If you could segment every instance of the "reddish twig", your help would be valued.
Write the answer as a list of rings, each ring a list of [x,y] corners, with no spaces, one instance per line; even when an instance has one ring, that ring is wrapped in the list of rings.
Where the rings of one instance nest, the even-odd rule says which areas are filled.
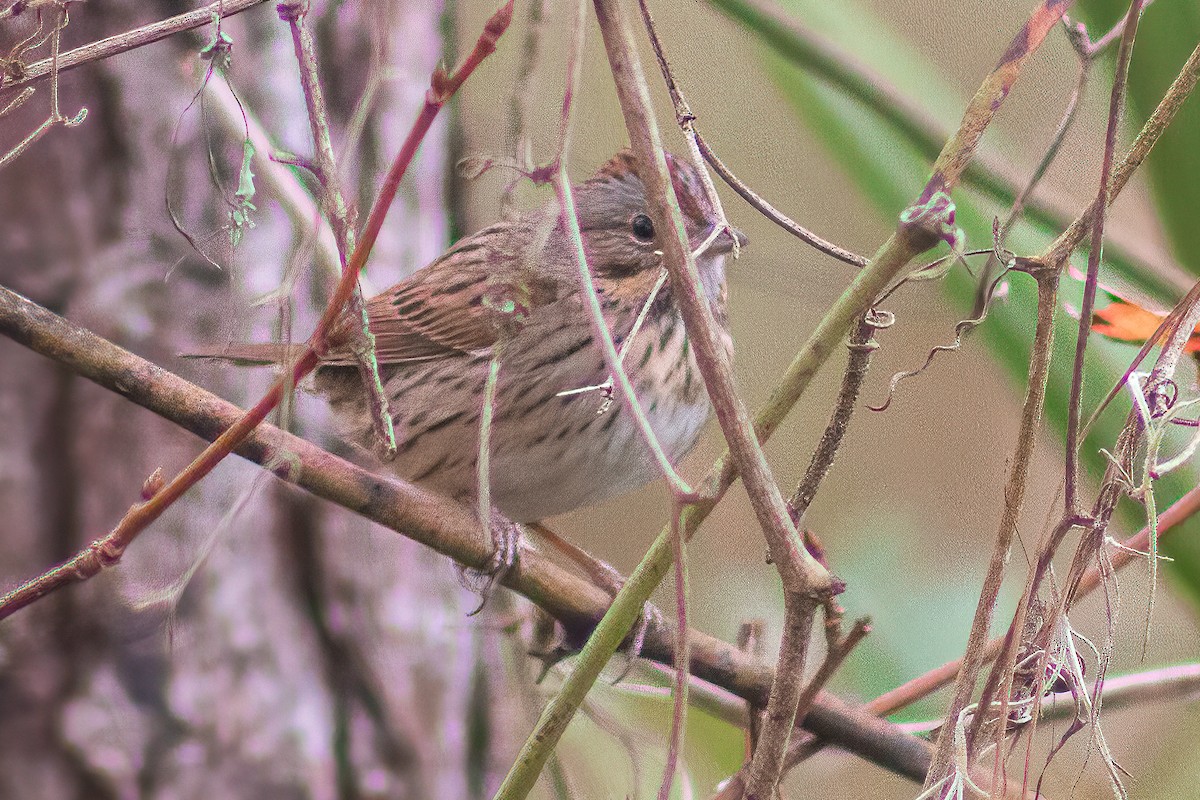
[[[801,696],[797,712],[797,719],[802,722],[812,705],[818,693],[824,689],[828,682],[853,650],[871,631],[870,618],[860,618],[854,622],[849,632],[839,638],[830,649],[817,672],[809,682]]]
[[[657,800],[669,800],[671,788],[677,771],[679,758],[682,751],[688,704],[689,670],[691,652],[687,621],[688,575],[686,552],[686,540],[680,523],[683,507],[677,502],[672,509],[672,532],[675,550],[676,638],[675,651],[672,719],[664,774]]]
[[[1009,627],[1003,647],[987,679],[979,701],[979,709],[990,709],[998,703],[997,719],[1007,719],[1018,655],[1029,615],[1052,559],[1067,532],[1081,524],[1087,529],[1083,540],[1096,539],[1112,511],[1093,513],[1092,520],[1080,521],[1078,489],[1078,455],[1084,356],[1094,307],[1106,214],[1113,192],[1112,179],[1118,129],[1121,121],[1129,63],[1144,0],[1132,0],[1126,15],[1111,94],[1098,193],[1092,204],[1091,242],[1081,320],[1077,335],[1068,408],[1064,516],[1038,551],[1035,567],[1027,578],[1022,600]],[[981,631],[972,628],[968,648],[974,646],[976,653],[975,676],[982,666],[982,651],[986,644],[991,615],[990,611]],[[979,712],[973,717],[967,739],[967,764],[958,766],[967,768],[983,725],[991,717]],[[1068,591],[1056,604],[1058,608],[1039,629],[1044,632],[1053,630],[1071,602]],[[999,724],[995,729],[996,742],[993,783],[999,778],[1002,767],[1002,742],[1007,726]],[[1096,507],[1115,504],[1119,493],[1101,491]],[[999,586],[989,583],[979,608],[987,598],[993,609]],[[957,700],[966,688],[964,679],[972,663],[970,658],[956,685]],[[957,716],[949,716],[939,739],[950,738]],[[1047,647],[1039,660],[1039,669],[1045,669],[1051,655]],[[1051,341],[1043,343],[1046,361],[1050,359]],[[1039,677],[1033,696],[1040,697],[1043,678]],[[999,540],[993,555],[993,565],[1001,544]],[[1016,521],[1013,517],[1010,528],[1015,533]],[[1082,555],[1083,542],[1076,557]],[[1006,519],[1010,504],[1006,502]],[[995,577],[1002,578],[1003,570]]]
[[[312,339],[310,347],[323,350],[327,343],[325,338],[340,315],[342,308],[353,292],[356,279],[376,241],[392,201],[399,188],[400,183],[420,144],[440,110],[481,62],[496,49],[497,41],[507,28],[511,20],[514,0],[509,0],[490,17],[472,51],[452,74],[440,67],[433,74],[430,88],[426,93],[424,106],[385,177],[353,255],[349,262]]]
[[[471,54],[451,75],[439,68],[434,73],[424,106],[394,161],[370,214],[358,245],[343,271],[341,279],[304,351],[258,403],[220,436],[157,493],[132,507],[110,532],[65,563],[27,582],[0,598],[0,620],[62,586],[94,576],[102,569],[116,563],[130,543],[190,488],[210,472],[250,434],[278,404],[286,392],[316,367],[328,344],[328,339],[356,285],[358,274],[373,246],[401,179],[438,112],[485,57],[495,50],[496,42],[506,29],[511,17],[513,0],[509,1],[491,17]]]
[[[490,540],[480,536],[476,517],[463,505],[401,481],[367,471],[265,422],[238,447],[237,453],[319,497],[326,499],[474,569],[484,566],[494,551]],[[210,441],[242,417],[242,410],[216,396],[13,293],[0,286],[0,333],[197,435]],[[898,773],[919,780],[928,765],[929,745],[824,693],[804,723],[808,730]],[[509,572],[503,582],[555,617],[575,636],[586,635],[611,606],[610,594],[562,569],[537,551],[523,552],[520,569]],[[692,648],[691,671],[696,677],[722,687],[754,705],[764,703],[771,683],[771,670],[729,644],[694,629],[688,633]],[[643,652],[647,657],[668,665],[673,662],[673,636],[656,625],[650,627]]]
[[[934,191],[946,191],[949,185],[945,177],[959,178],[967,162],[952,144],[958,139],[972,149],[976,146],[986,125],[995,114],[996,102],[1006,96],[1028,58],[1070,5],[1070,1],[1044,0],[1033,11],[1023,27],[975,96],[960,131],[934,166],[934,172],[923,196],[928,199]],[[998,537],[989,572],[989,580],[981,594],[975,620],[968,642],[967,655],[946,717],[949,723],[939,736],[934,761],[927,776],[925,785],[927,789],[944,782],[953,769],[953,728],[963,710],[970,701],[979,669],[994,604],[994,593],[999,589],[999,579],[1008,550],[1007,535]],[[1035,401],[1030,411],[1037,411],[1040,417],[1040,401]]]
[[[1148,702],[1169,700],[1179,702],[1193,702],[1200,694],[1200,664],[1193,663],[1165,667],[1109,678],[1104,681],[1103,687],[1106,711],[1122,708],[1140,708]],[[1076,704],[1070,691],[1056,693],[1046,697],[1042,713],[1043,719],[1060,719],[1076,713]]]
[[[865,707],[877,714],[886,716],[924,698],[951,683],[961,669],[962,659],[957,659],[946,663],[871,700]],[[1200,512],[1200,486],[1185,494],[1158,516],[1157,534],[1161,537]],[[1121,569],[1136,560],[1143,561],[1145,557],[1139,554],[1148,548],[1151,529],[1147,526],[1120,543],[1111,553],[1111,562],[1114,569]],[[1099,567],[1093,566],[1082,575],[1076,587],[1076,598],[1084,597],[1100,586],[1102,577]],[[984,653],[985,661],[994,659],[1004,644],[1005,637],[996,637],[989,641]]]
[[[972,316],[978,318],[985,314],[995,289],[1000,284],[995,274],[1000,265],[999,251],[1007,240],[1008,233],[1017,220],[1022,217],[1026,204],[1059,153],[1062,145],[1075,120],[1080,99],[1084,95],[1095,59],[1106,47],[1091,41],[1083,24],[1071,29],[1065,15],[1062,20],[1067,27],[1067,36],[1075,49],[1078,59],[1078,69],[1075,83],[1050,143],[1025,185],[1016,195],[1005,218],[994,238],[994,248],[981,272]],[[1123,27],[1123,19],[1117,27]]]

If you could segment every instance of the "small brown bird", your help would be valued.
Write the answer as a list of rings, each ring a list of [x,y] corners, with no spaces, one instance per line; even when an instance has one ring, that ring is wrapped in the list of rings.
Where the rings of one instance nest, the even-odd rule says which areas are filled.
[[[660,473],[633,420],[620,402],[605,402],[609,371],[593,333],[581,293],[578,267],[556,202],[461,239],[440,258],[366,303],[382,378],[397,430],[398,456],[389,466],[402,477],[460,499],[475,497],[482,399],[491,358],[500,355],[491,439],[490,489],[493,506],[512,522],[532,522],[583,507],[644,485]],[[574,191],[587,256],[608,326],[651,424],[668,456],[674,461],[692,449],[711,410],[669,281],[662,285],[663,258],[631,151],[621,151]],[[336,339],[316,372],[312,388],[327,399],[353,441],[370,447],[375,437],[365,392],[347,346]],[[667,155],[692,249],[697,248],[720,224],[693,166],[681,159]],[[704,289],[729,348],[724,258],[745,236],[726,230],[696,259]],[[267,364],[284,359],[285,349],[277,345],[232,345],[215,356]],[[645,307],[644,321],[628,340]]]

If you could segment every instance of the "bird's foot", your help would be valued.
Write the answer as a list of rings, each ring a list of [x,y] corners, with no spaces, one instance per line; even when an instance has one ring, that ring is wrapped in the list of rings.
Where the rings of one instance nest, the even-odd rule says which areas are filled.
[[[481,612],[486,605],[496,584],[503,581],[505,577],[518,562],[523,536],[522,526],[505,518],[497,511],[493,510],[489,527],[494,548],[490,557],[482,568],[460,567],[460,580],[463,586],[480,596],[480,605],[467,615],[474,616]]]

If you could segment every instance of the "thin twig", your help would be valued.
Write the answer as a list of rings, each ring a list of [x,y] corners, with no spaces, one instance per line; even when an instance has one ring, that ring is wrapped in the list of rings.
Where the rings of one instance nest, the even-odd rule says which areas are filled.
[[[972,316],[978,318],[984,314],[989,304],[996,283],[993,279],[1000,264],[997,251],[1004,246],[1011,228],[1022,215],[1029,199],[1056,158],[1075,119],[1080,100],[1085,91],[1093,62],[1088,50],[1077,48],[1079,62],[1076,81],[1050,143],[1028,180],[1012,202],[1008,213],[995,238],[993,253],[988,258],[981,272]],[[1078,38],[1071,36],[1071,41],[1076,42]],[[1079,35],[1086,36],[1085,32]]]
[[[802,724],[814,701],[848,656],[870,631],[870,619],[862,618],[855,621],[850,631],[843,636],[835,636],[820,667],[805,687],[799,698],[796,715],[797,725]],[[734,800],[743,796],[745,789],[746,769],[725,781],[725,787],[712,800]],[[784,761],[784,772],[800,760],[794,757],[794,753],[803,753],[815,740],[810,736],[803,740],[794,738],[790,743]],[[748,728],[752,730],[757,717],[752,710]],[[831,627],[831,620],[827,618],[827,629]],[[840,624],[833,623],[834,627],[840,629]],[[829,614],[828,604],[825,612]]]
[[[715,154],[700,135],[695,126],[696,118],[679,87],[665,53],[646,0],[639,0],[643,21],[675,110],[677,123],[687,139],[691,150],[713,167],[726,183],[754,208],[788,232],[820,251],[853,265],[863,267],[868,261],[863,257],[852,253],[818,236],[784,215],[739,179],[732,172]],[[710,185],[706,185],[722,220],[724,215],[715,192]],[[707,177],[707,172],[702,163],[696,163],[698,174]]]
[[[1123,33],[1127,21],[1124,17],[1099,39],[1092,42],[1085,26],[1081,23],[1072,28],[1068,19],[1064,14],[1063,22],[1069,40],[1076,52],[1078,65],[1076,81],[1049,145],[1028,180],[1012,202],[1009,212],[1001,226],[997,238],[997,246],[1003,246],[1014,223],[1021,217],[1035,190],[1059,153],[1067,135],[1076,118],[1080,99],[1084,96],[1095,60]],[[988,302],[987,290],[999,261],[994,255],[988,259],[982,272],[973,316],[981,316]]]
[[[1108,48],[1113,42],[1119,40],[1123,35],[1130,17],[1126,16],[1119,20],[1104,34],[1100,38],[1093,41],[1085,39],[1085,52],[1089,57],[1093,57]],[[1145,0],[1141,10],[1142,14],[1152,4],[1154,0]],[[1086,36],[1086,31],[1081,22],[1076,28]],[[1063,22],[1069,22],[1065,16]]]
[[[337,240],[341,263],[344,268],[355,248],[355,221],[353,212],[346,202],[340,186],[339,172],[330,135],[330,129],[325,100],[319,80],[315,41],[305,22],[308,9],[307,0],[291,0],[277,4],[277,14],[289,24],[298,65],[315,149],[314,163],[316,177],[323,191],[323,204],[329,216]],[[397,452],[394,424],[375,351],[375,338],[369,327],[368,316],[360,287],[356,280],[345,310],[347,315],[358,320],[358,327],[345,329],[351,340],[349,344],[365,390],[374,428],[381,445],[381,458],[386,461],[394,459]]]
[[[563,100],[558,149],[554,160],[548,169],[558,201],[562,220],[578,267],[580,284],[595,338],[599,341],[609,374],[618,386],[625,406],[633,418],[643,439],[676,498],[682,502],[693,500],[696,494],[674,467],[654,431],[624,367],[623,352],[618,352],[603,312],[588,260],[566,165],[571,142],[573,101],[578,92],[582,76],[582,62],[585,27],[585,2],[578,0],[572,45],[568,60],[567,79]],[[638,331],[636,322],[625,341],[630,343]],[[653,301],[653,295],[646,302],[642,312],[648,311]]]
[[[766,625],[765,620],[756,619],[740,623],[736,641],[738,649],[758,659],[763,659],[766,652],[765,629]],[[745,703],[746,715],[746,742],[747,746],[744,760],[748,762],[756,747],[761,727],[761,709],[749,703]]]
[[[1120,162],[1113,170],[1109,189],[1110,201],[1120,193],[1134,173],[1143,162],[1193,90],[1200,76],[1200,44],[1192,52],[1153,113],[1147,120]],[[1084,241],[1093,225],[1096,208],[1091,204],[1087,210],[1073,221],[1039,257],[1039,261],[1062,268],[1071,254]]]
[[[929,236],[919,234],[916,226],[906,225],[880,248],[867,268],[863,269],[822,320],[801,351],[797,355],[770,399],[755,417],[755,430],[761,442],[767,440],[806,390],[816,372],[848,332],[852,324],[920,252],[933,245]],[[950,159],[937,173],[938,185],[950,189],[958,182],[962,167],[974,152],[982,132],[1007,97],[1024,64],[1060,15],[1040,5],[1015,40],[1021,47],[1013,47],[1000,67],[989,75],[965,113],[961,133],[946,145],[946,152],[964,152],[964,157]],[[662,530],[635,571],[630,576],[585,645],[580,661],[593,656],[601,665],[617,650],[654,590],[669,570],[673,550],[669,525]],[[701,499],[687,508],[683,525],[690,537],[738,476],[737,467],[727,451],[711,466],[701,491]],[[553,716],[564,729],[570,715],[559,719],[557,710],[547,709],[547,717]],[[573,702],[581,702],[586,687]],[[693,649],[699,645],[693,635]]]
[[[957,659],[946,663],[875,698],[865,705],[871,712],[884,716],[894,713],[928,696],[952,682],[961,669],[962,659]],[[1158,516],[1157,534],[1161,537],[1176,529],[1200,512],[1200,487],[1192,489]],[[1149,546],[1151,527],[1147,526],[1121,542],[1110,552],[1113,569],[1121,569],[1136,560],[1145,560],[1143,554]],[[1102,584],[1101,570],[1094,566],[1083,574],[1077,585],[1076,591],[1077,599],[1088,595]],[[1001,636],[989,640],[984,655],[985,662],[996,658],[1004,645],[1005,637]]]
[[[879,347],[873,338],[875,331],[892,323],[891,315],[873,311],[865,315],[853,332],[848,343],[850,354],[833,414],[795,492],[788,502],[789,510],[797,524],[806,512],[823,479],[831,467],[846,431],[874,352]],[[869,630],[869,619],[858,619],[849,634],[841,636],[841,610],[832,599],[826,603],[826,635],[829,642],[826,659],[801,696],[798,706],[798,719],[802,721],[816,694],[823,687],[845,658]],[[784,758],[783,773],[821,746],[818,740],[810,739],[791,741]]]
[[[40,125],[0,157],[0,170],[11,163],[55,126],[74,127],[82,124],[87,115],[87,108],[83,107],[74,117],[68,118],[63,116],[60,109],[59,86],[61,33],[68,23],[68,15],[66,3],[56,3],[56,14],[49,37],[51,46],[51,55],[49,59],[51,66],[50,113]],[[5,113],[23,102],[19,96],[4,109]],[[0,72],[0,80],[4,76]]]
[[[734,240],[732,255],[735,260],[740,256],[740,246],[725,214],[722,202],[709,173],[699,146],[699,137],[694,125],[696,118],[678,86],[667,60],[646,0],[638,0],[642,17],[676,113],[676,120],[685,138],[692,163],[701,180],[706,195],[717,219],[717,226],[712,235],[714,239],[723,231],[728,232]]]
[[[510,126],[516,135],[515,152],[515,162],[519,169],[529,172],[534,168],[531,138],[527,129],[531,116],[532,104],[536,96],[535,92],[542,40],[546,27],[546,15],[551,0],[534,0],[529,5],[520,64],[513,85],[510,101]],[[506,217],[514,212],[514,194],[518,181],[514,180],[507,185],[501,197],[501,210]]]
[[[789,510],[798,525],[817,493],[818,488],[831,467],[847,430],[873,355],[880,345],[873,338],[876,331],[892,324],[891,315],[869,312],[857,325],[848,342],[849,357],[833,413],[811,458],[805,473],[788,503]]]
[[[1045,401],[1054,342],[1054,316],[1058,303],[1059,272],[1046,271],[1035,274],[1038,285],[1037,321],[1030,355],[1029,374],[1016,443],[1004,492],[1004,509],[967,642],[963,662],[945,718],[947,722],[938,739],[938,752],[933,766],[943,771],[933,778],[933,767],[925,783],[926,790],[946,778],[952,766],[953,732],[959,718],[971,701],[980,670],[985,662],[988,633],[1013,542],[1016,537]]]
[[[688,572],[686,542],[680,523],[682,508],[678,503],[672,507],[675,573],[676,611],[676,644],[674,670],[672,722],[668,742],[668,749],[663,778],[657,800],[669,800],[671,789],[677,770],[683,746],[689,699],[690,642],[687,628]]]
[[[728,185],[748,203],[769,219],[790,233],[819,251],[846,263],[860,268],[867,265],[868,259],[823,238],[795,222],[781,212],[759,195],[739,178],[711,149],[705,140],[697,132],[696,143],[705,159]]]
[[[804,26],[803,21],[770,0],[708,0],[709,4],[748,29],[783,58],[854,99],[889,124],[910,141],[927,157],[934,159],[948,136],[949,129],[884,76],[867,65],[856,55]],[[1003,206],[1012,205],[1025,179],[1005,160],[992,153],[980,152],[962,176],[964,184],[979,190]],[[1026,211],[1031,220],[1051,231],[1064,229],[1073,217],[1059,204],[1049,205],[1035,197],[1029,199]],[[1145,262],[1149,257],[1136,240],[1131,239],[1112,249],[1124,263]]]
[[[494,550],[490,541],[480,536],[476,515],[463,505],[410,484],[367,471],[285,431],[263,423],[238,446],[236,453],[315,495],[342,506],[472,569],[486,566]],[[0,333],[205,439],[213,440],[243,416],[243,410],[0,286]],[[823,692],[805,723],[807,729],[902,775],[919,780],[928,764],[929,745]],[[537,551],[523,552],[520,568],[510,571],[502,581],[559,620],[575,636],[584,636],[604,616],[612,598],[607,592],[561,568]],[[732,645],[697,630],[689,631],[694,694],[711,698],[714,684],[754,704],[765,702],[771,681],[771,670]],[[23,588],[0,597],[0,621],[42,594],[89,577],[66,568],[58,570],[31,598]],[[664,664],[673,664],[673,635],[654,626],[648,635],[643,655]]]
[[[579,271],[581,286],[595,336],[602,346],[606,365],[618,386],[626,408],[634,418],[641,436],[650,449],[673,494],[683,501],[694,499],[695,492],[675,469],[653,429],[625,369],[605,320],[589,266],[569,179],[564,162],[560,159],[554,184],[565,225]]]
[[[818,693],[823,689],[855,647],[870,633],[870,621],[867,617],[855,620],[850,631],[838,640],[835,646],[831,647],[817,672],[809,682],[801,696],[796,717],[802,722]]]
[[[1099,279],[1099,266],[1103,250],[1103,234],[1111,190],[1111,180],[1120,124],[1123,113],[1129,62],[1144,0],[1134,0],[1130,4],[1118,51],[1116,71],[1110,98],[1109,112],[1102,159],[1098,194],[1093,204],[1095,210],[1090,226],[1090,243],[1087,274],[1081,306],[1067,412],[1065,487],[1064,495],[1067,514],[1076,514],[1079,508],[1078,486],[1079,472],[1078,458],[1080,421],[1082,405],[1084,362]]]
[[[215,111],[216,120],[230,137],[248,137],[254,148],[253,167],[258,184],[267,186],[291,222],[294,230],[299,234],[312,237],[315,242],[315,262],[324,270],[336,277],[342,272],[337,242],[327,219],[321,215],[315,202],[293,171],[271,158],[273,142],[261,123],[250,111],[239,104],[225,76],[215,71],[208,79],[206,87],[210,103],[209,109]]]
[[[53,58],[47,58],[25,66],[17,77],[0,74],[0,92],[29,84],[61,72],[150,44],[178,33],[201,27],[212,22],[214,14],[222,18],[232,16],[265,2],[265,0],[218,0],[204,7],[81,46],[60,55],[55,71]]]
[[[1114,710],[1122,708],[1143,708],[1145,704],[1156,701],[1195,702],[1200,696],[1200,664],[1193,663],[1159,668],[1131,674],[1105,678],[1103,686],[1104,701],[1106,710]],[[1070,691],[1048,695],[1043,699],[1041,715],[1042,719],[1061,719],[1076,714],[1076,701]]]
[[[491,475],[490,471],[491,439],[496,395],[502,361],[499,356],[502,347],[498,347],[489,362],[482,401],[478,442],[477,473],[477,512],[484,536],[488,539],[492,539]]]
[[[1104,679],[1102,686],[1105,710],[1142,709],[1149,703],[1168,701],[1193,703],[1200,698],[1200,664],[1191,663],[1148,670]],[[1075,719],[1079,712],[1079,689],[1074,689],[1045,695],[1042,700],[1038,718],[1042,720]],[[943,723],[941,719],[902,724],[898,727],[916,734],[934,731]],[[1098,685],[1094,682],[1088,692],[1094,694]]]
[[[1193,51],[1151,116],[1144,125],[1133,143],[1113,172],[1109,201],[1113,202],[1170,124],[1178,110],[1190,95],[1200,78],[1200,44]],[[932,693],[955,679],[961,669],[961,659],[947,663],[877,698],[868,705],[877,713],[888,714]],[[1094,209],[1090,206],[1058,238],[1049,248],[1033,260],[1056,270],[1063,269],[1069,256],[1085,237]],[[1171,517],[1171,525],[1175,525],[1200,509],[1200,495],[1191,491],[1160,517],[1160,523],[1166,521],[1172,510],[1179,508],[1181,517]],[[1135,549],[1143,550],[1147,547],[1148,528],[1128,540]],[[986,658],[993,659],[1003,643],[998,637],[987,644]],[[1080,584],[1090,590],[1099,583],[1099,574],[1092,570]],[[1128,560],[1123,556],[1114,553],[1114,562]],[[1171,527],[1160,524],[1160,534]]]
[[[1079,475],[1078,455],[1082,401],[1083,364],[1095,301],[1106,213],[1114,192],[1112,178],[1118,129],[1122,117],[1129,62],[1144,0],[1132,0],[1126,15],[1111,94],[1098,194],[1092,205],[1088,275],[1077,336],[1068,407],[1064,504],[1063,518],[1040,548],[1000,654],[989,675],[978,706],[983,710],[999,705],[997,719],[1007,720],[1019,646],[1025,644],[1040,653],[1037,678],[1032,697],[1040,697],[1044,676],[1038,672],[1045,669],[1051,657],[1051,647],[1038,648],[1021,641],[1041,584],[1066,533],[1081,524],[1085,531],[1071,569],[1076,574],[1085,549],[1101,535],[1120,493],[1103,485],[1091,521],[1080,520],[1078,483]],[[939,754],[955,733],[954,728],[973,691],[980,666],[991,617],[989,613],[981,631],[972,627],[963,671],[958,676],[950,713],[939,737]],[[1047,615],[1036,638],[1049,640],[1072,601],[1068,591],[1057,599],[1055,612]],[[966,763],[958,766],[967,769],[987,714],[975,714],[967,736]],[[996,725],[994,781],[998,779],[1002,768],[1001,747],[1007,726]],[[927,778],[927,787],[949,775],[949,765],[935,777]],[[1129,426],[1122,432],[1122,442],[1133,441]],[[990,603],[994,607],[995,593],[990,594]],[[1057,265],[1048,265],[1057,274]]]

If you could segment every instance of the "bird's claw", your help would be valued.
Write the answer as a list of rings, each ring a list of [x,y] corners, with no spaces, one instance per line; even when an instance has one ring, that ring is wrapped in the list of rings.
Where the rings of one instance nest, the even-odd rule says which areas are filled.
[[[518,563],[523,534],[523,529],[519,524],[508,520],[497,512],[493,512],[489,529],[491,533],[494,549],[486,564],[480,569],[463,567],[460,571],[460,578],[463,585],[480,596],[480,604],[467,616],[474,616],[481,612],[486,605],[497,582],[501,582],[512,568]]]

